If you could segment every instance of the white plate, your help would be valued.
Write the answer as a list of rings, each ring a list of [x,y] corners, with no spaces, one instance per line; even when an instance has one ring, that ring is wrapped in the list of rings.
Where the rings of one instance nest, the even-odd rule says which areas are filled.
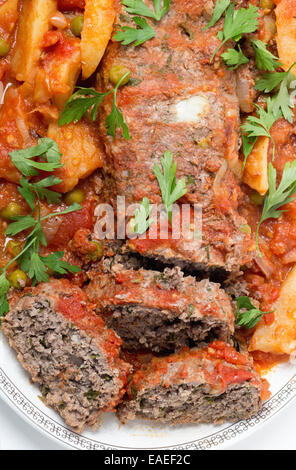
[[[85,431],[81,436],[68,429],[58,415],[51,409],[46,407],[38,397],[40,393],[37,386],[31,384],[27,373],[23,370],[2,334],[0,332],[0,396],[25,419],[41,432],[67,446],[76,449],[201,449],[225,448],[235,443],[257,429],[278,413],[296,397],[296,366],[289,363],[279,364],[265,377],[270,381],[272,396],[264,405],[258,414],[248,420],[235,423],[227,423],[218,427],[210,425],[185,425],[172,428],[162,425],[151,424],[143,421],[136,421],[124,426],[120,424],[116,417],[110,414],[105,416],[102,427],[97,431]]]

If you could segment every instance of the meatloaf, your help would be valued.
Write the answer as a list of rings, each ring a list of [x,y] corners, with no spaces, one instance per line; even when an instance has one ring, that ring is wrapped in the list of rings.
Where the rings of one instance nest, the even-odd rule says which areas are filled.
[[[111,67],[118,65],[126,66],[131,71],[131,80],[127,85],[119,89],[117,97],[119,106],[129,127],[131,139],[125,140],[118,129],[115,140],[106,134],[105,119],[111,111],[112,96],[107,97],[101,109],[99,132],[105,144],[107,155],[104,169],[106,180],[106,198],[115,204],[117,195],[126,197],[126,205],[140,202],[145,195],[153,203],[161,203],[160,188],[153,172],[154,163],[160,164],[160,159],[167,149],[171,152],[177,164],[177,179],[185,177],[188,192],[179,202],[199,205],[202,210],[202,241],[169,238],[164,240],[137,239],[129,242],[129,246],[142,254],[173,263],[195,265],[199,268],[222,267],[231,271],[250,260],[254,245],[244,227],[246,220],[239,215],[239,206],[243,195],[231,170],[238,167],[239,133],[239,106],[237,97],[235,72],[228,70],[219,59],[223,46],[211,64],[211,56],[220,43],[216,33],[223,28],[223,18],[214,27],[203,30],[208,21],[205,12],[205,0],[172,0],[167,14],[153,26],[156,36],[138,47],[122,45],[114,40],[110,42],[103,60],[98,78],[98,89],[105,92],[111,89],[109,74]],[[115,24],[117,29],[121,26],[134,26],[131,17],[125,11],[121,3],[117,0],[118,14]]]
[[[97,307],[97,312],[103,316],[108,326],[114,329],[123,341],[123,346],[131,350],[146,348],[158,352],[173,351],[177,348],[188,345],[194,345],[218,339],[229,342],[234,330],[234,318],[232,306],[230,299],[217,283],[213,283],[206,279],[198,282],[191,276],[184,276],[180,268],[166,268],[163,272],[141,269],[136,271],[132,269],[125,269],[121,264],[113,265],[111,273],[106,273],[95,270],[89,273],[91,281],[86,290],[88,297]]]
[[[129,365],[118,358],[121,341],[116,334],[105,326],[104,321],[93,312],[93,308],[80,288],[73,286],[66,280],[54,280],[31,289],[13,302],[9,312],[3,320],[3,331],[17,354],[19,360],[34,382],[39,383],[45,404],[59,412],[69,426],[77,432],[81,432],[85,426],[98,427],[102,411],[113,410],[124,394]]]
[[[228,420],[232,421],[249,418],[258,411],[263,399],[268,397],[267,383],[261,380],[248,358],[240,354],[233,348],[220,341],[216,341],[204,349],[198,350],[185,349],[178,353],[166,357],[158,358],[154,357],[148,364],[144,364],[134,375],[127,388],[127,398],[118,408],[119,418],[124,422],[139,417],[174,425],[186,423],[211,422],[217,424]]]

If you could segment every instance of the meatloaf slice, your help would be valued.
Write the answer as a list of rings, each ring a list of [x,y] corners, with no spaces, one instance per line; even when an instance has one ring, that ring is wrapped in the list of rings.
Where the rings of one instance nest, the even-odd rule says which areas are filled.
[[[212,28],[204,29],[208,21],[203,0],[171,0],[169,11],[153,27],[156,36],[138,47],[122,45],[114,40],[110,42],[100,68],[98,76],[98,90],[111,91],[110,70],[113,66],[126,66],[130,71],[132,80],[125,86],[120,88],[117,93],[118,105],[123,114],[130,131],[130,140],[125,140],[120,129],[114,139],[106,134],[105,119],[111,112],[112,96],[107,97],[102,105],[99,132],[105,144],[107,157],[103,168],[108,184],[105,188],[106,198],[115,204],[117,196],[125,196],[126,205],[140,202],[145,195],[153,203],[161,203],[160,188],[153,172],[154,163],[160,165],[160,160],[166,150],[171,152],[177,165],[177,179],[185,177],[187,192],[181,201],[191,205],[196,204],[202,208],[203,221],[201,246],[196,241],[176,240],[170,237],[166,240],[143,240],[139,243],[130,242],[130,246],[143,254],[170,262],[170,258],[177,259],[179,263],[206,267],[222,267],[230,271],[249,261],[254,245],[246,231],[241,229],[247,222],[239,214],[239,206],[242,199],[242,193],[231,170],[238,170],[239,130],[239,106],[236,90],[236,73],[228,69],[219,58],[227,44],[221,48],[212,63],[211,56],[220,43],[216,35],[223,27],[223,18]],[[117,0],[118,16],[115,22],[115,29],[120,29],[118,25],[130,27],[134,25],[131,16],[127,15],[123,5]]]
[[[127,399],[118,408],[119,419],[124,422],[140,417],[174,425],[178,424],[203,422],[208,423],[218,423],[250,418],[260,407],[263,399],[268,397],[266,382],[262,381],[249,360],[221,341],[216,341],[203,350],[194,350],[184,349],[180,353],[160,358],[155,357],[148,363],[135,372],[127,388]]]
[[[230,299],[217,283],[213,283],[206,279],[198,282],[191,276],[184,276],[180,268],[166,268],[163,273],[156,271],[141,269],[137,271],[124,268],[119,264],[113,266],[111,273],[104,273],[96,271],[89,273],[91,281],[87,288],[87,294],[90,300],[97,305],[97,313],[102,314],[108,326],[114,329],[123,341],[123,346],[131,350],[142,348],[151,349],[156,352],[172,351],[187,345],[194,345],[218,339],[229,342],[234,329],[234,316]]]
[[[125,391],[126,378],[129,371],[129,365],[118,358],[121,341],[116,334],[105,326],[104,321],[93,312],[93,308],[80,288],[73,286],[66,280],[53,280],[49,283],[43,284],[29,290],[12,304],[10,311],[3,320],[3,331],[9,340],[10,345],[16,350],[18,359],[31,376],[32,380],[39,384],[46,404],[56,410],[63,417],[67,424],[77,432],[81,432],[85,426],[98,427],[102,411],[112,410],[121,399]]]

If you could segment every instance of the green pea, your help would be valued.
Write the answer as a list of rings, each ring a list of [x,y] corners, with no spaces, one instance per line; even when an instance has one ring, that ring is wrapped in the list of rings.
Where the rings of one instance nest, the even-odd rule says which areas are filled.
[[[122,86],[128,83],[130,79],[130,70],[124,66],[120,65],[115,65],[113,66],[112,66],[109,72],[109,78],[110,82],[114,85],[118,85],[117,84],[122,77],[128,73],[126,77],[122,82],[120,86]]]
[[[80,37],[81,35],[82,30],[84,21],[84,17],[83,15],[79,15],[72,19],[72,20],[70,24],[70,28],[72,32],[75,36]]]
[[[14,219],[12,218],[18,215],[21,215],[22,211],[22,210],[19,204],[15,202],[11,202],[3,209],[2,209],[0,213],[0,217],[7,221]]]
[[[241,224],[239,228],[242,233],[251,234],[251,227],[247,224]]]
[[[0,57],[4,57],[5,56],[9,53],[10,49],[10,44],[6,41],[0,38]]]
[[[17,269],[11,273],[8,277],[8,281],[10,282],[11,286],[16,287],[14,288],[20,289],[24,288],[27,282],[27,278],[26,274],[21,270]]]
[[[102,257],[103,253],[103,249],[101,243],[96,241],[92,241],[92,245],[93,243],[96,247],[96,251],[91,252],[90,255],[90,259],[94,261],[96,261],[100,259]]]
[[[260,6],[265,9],[273,9],[274,7],[274,2],[271,0],[260,0]]]
[[[260,195],[258,192],[254,191],[251,195],[250,197],[252,201],[254,204],[260,206],[258,205],[263,205],[264,201],[264,196]]]
[[[10,240],[6,245],[6,251],[15,257],[16,256],[21,252],[22,248],[22,247],[21,243],[13,240]]]
[[[72,205],[70,204],[76,203],[80,204],[84,201],[85,197],[84,193],[82,190],[78,189],[74,189],[66,194],[64,198],[65,201],[67,205]]]

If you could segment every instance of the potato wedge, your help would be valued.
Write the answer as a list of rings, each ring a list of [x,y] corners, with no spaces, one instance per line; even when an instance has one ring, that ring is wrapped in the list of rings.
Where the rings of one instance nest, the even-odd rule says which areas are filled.
[[[52,97],[55,105],[61,110],[63,109],[66,102],[73,92],[79,75],[81,70],[80,45],[80,40],[77,38],[64,38],[49,52],[45,56],[43,60],[42,69],[38,71],[36,78],[34,98],[37,102],[42,102],[46,101],[46,96]]]
[[[57,8],[57,0],[23,0],[19,21],[15,48],[11,64],[11,68],[17,80],[22,81],[33,81],[36,69],[35,68],[41,55],[43,37],[45,33],[49,28],[49,18]]]
[[[249,348],[251,351],[258,350],[265,352],[279,354],[288,354],[295,353],[296,349],[296,266],[295,266],[288,275],[281,288],[280,295],[274,306],[274,310],[275,318],[272,324],[266,325],[262,319],[257,327],[251,340]]]
[[[257,191],[260,195],[264,195],[268,190],[268,159],[269,137],[259,137],[253,148],[250,154],[247,159],[243,176],[243,180],[248,186]]]
[[[59,192],[68,192],[76,186],[79,180],[86,177],[98,168],[102,166],[104,153],[103,148],[97,136],[94,126],[83,121],[65,126],[59,127],[57,123],[50,124],[48,130],[48,136],[58,143],[62,155],[61,160],[64,166],[56,170],[55,175],[63,180],[56,188]]]
[[[18,6],[19,0],[7,0],[5,3],[0,5],[0,35],[2,39],[7,39],[13,30],[18,17]]]
[[[94,73],[104,53],[111,36],[115,15],[114,0],[86,0],[85,4],[84,23],[81,35],[81,48],[82,70],[82,75],[84,80]]]
[[[291,65],[296,61],[296,18],[295,14],[296,10],[296,0],[281,0],[280,4],[275,8],[277,32],[276,39],[278,52],[280,60],[283,64],[284,70],[288,70]],[[295,75],[296,73],[296,66],[294,66],[292,70]]]

